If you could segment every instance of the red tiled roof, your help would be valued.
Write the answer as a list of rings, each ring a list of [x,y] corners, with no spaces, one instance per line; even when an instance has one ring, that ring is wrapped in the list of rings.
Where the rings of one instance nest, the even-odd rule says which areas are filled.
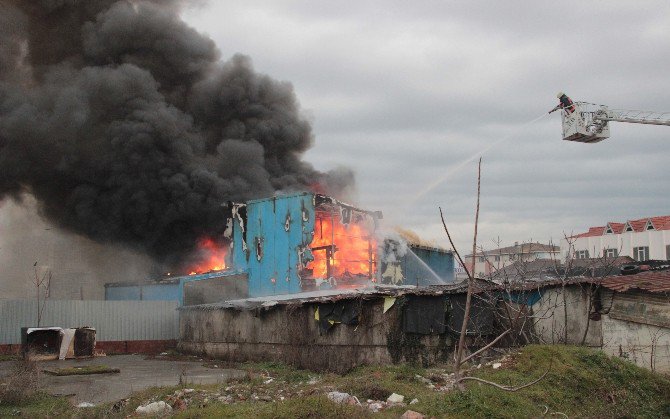
[[[619,223],[611,222],[607,224],[612,228],[614,234],[618,234],[622,233],[625,225],[625,223]]]
[[[572,237],[578,238],[585,237],[599,236],[603,235],[606,229],[605,225],[600,227],[590,227],[588,232],[579,234]]]
[[[656,217],[652,217],[651,219],[653,224],[656,230],[670,230],[670,216],[660,216]]]
[[[654,293],[666,292],[670,291],[670,270],[659,270],[657,271],[647,271],[632,275],[609,276],[602,279],[601,285],[609,289],[619,292],[624,292],[633,289],[638,289]]]
[[[667,216],[661,216],[651,217],[633,220],[628,220],[627,223],[630,224],[634,232],[644,232],[648,221],[651,220],[655,230],[670,230],[670,215]],[[620,234],[624,232],[625,223],[608,222],[607,226],[590,227],[588,232],[578,234],[572,237],[578,238],[600,236],[605,234],[608,226],[611,227],[614,234]]]
[[[630,220],[629,223],[635,232],[641,232],[645,230],[645,227],[647,223],[648,219],[641,219],[639,220]]]

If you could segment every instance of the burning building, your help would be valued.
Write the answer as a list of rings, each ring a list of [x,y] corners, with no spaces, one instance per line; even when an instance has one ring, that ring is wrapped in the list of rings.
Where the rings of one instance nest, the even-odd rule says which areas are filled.
[[[447,329],[448,292],[462,292],[462,285],[443,285],[453,279],[453,257],[451,252],[406,243],[398,235],[384,236],[380,224],[383,214],[357,208],[327,196],[313,193],[299,193],[290,195],[250,201],[244,204],[228,203],[226,236],[230,242],[225,271],[219,277],[186,282],[184,304],[180,311],[180,338],[178,346],[183,351],[218,357],[232,361],[263,360],[281,360],[306,368],[344,370],[365,363],[384,363],[408,360],[428,363],[448,357],[452,341]],[[247,296],[225,294],[241,281],[246,283]],[[418,355],[417,344],[424,349]],[[440,282],[442,287],[430,287]]]
[[[106,299],[157,299],[168,298],[175,299],[186,305],[208,303],[239,298],[271,296],[332,289],[345,290],[380,284],[425,286],[451,282],[453,278],[453,255],[449,251],[406,243],[399,238],[389,238],[380,233],[381,212],[364,210],[323,195],[311,193],[294,194],[225,205],[226,228],[224,234],[228,245],[223,248],[202,247],[210,264],[199,264],[190,275],[170,278],[157,283],[141,285],[106,284]],[[170,292],[157,291],[168,287],[172,287]]]
[[[250,201],[243,204],[227,203],[227,227],[224,234],[230,242],[230,251],[227,258],[228,274],[246,274],[248,285],[248,297],[255,297],[288,294],[327,289],[349,289],[380,283],[428,285],[438,282],[450,282],[453,278],[453,257],[451,252],[416,246],[418,255],[410,247],[400,250],[379,233],[382,213],[364,210],[323,195],[311,193],[299,193]],[[416,260],[406,257],[410,253]]]
[[[230,261],[233,270],[247,272],[250,297],[295,293],[317,289],[354,287],[379,280],[379,258],[376,234],[381,213],[362,210],[322,195],[306,193],[250,201],[245,204],[229,204],[229,215],[226,234],[231,241]]]
[[[451,252],[421,247],[425,260],[413,253],[411,247],[400,250],[380,234],[380,222],[383,213],[363,210],[324,195],[309,193],[301,193],[292,195],[250,201],[245,204],[229,204],[229,215],[226,234],[231,241],[230,263],[234,271],[245,271],[248,275],[250,297],[296,293],[324,289],[343,289],[378,283],[425,285],[433,284],[431,276],[437,276],[438,281],[449,282],[453,279],[453,259]],[[417,262],[413,263],[404,256],[409,252],[415,255]],[[432,263],[443,276],[437,275],[428,263]],[[422,270],[416,267],[421,264],[428,265]]]

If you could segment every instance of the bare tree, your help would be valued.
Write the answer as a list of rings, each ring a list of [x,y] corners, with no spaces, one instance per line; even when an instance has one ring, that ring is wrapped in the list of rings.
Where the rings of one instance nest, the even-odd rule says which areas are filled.
[[[46,269],[42,272],[40,272],[36,261],[33,266],[33,274],[32,282],[35,287],[37,307],[37,326],[40,326],[45,305],[50,293],[50,285],[52,277],[52,273],[50,269]],[[43,297],[41,299],[42,293]]]
[[[474,271],[477,246],[477,235],[480,205],[481,183],[481,166],[482,160],[480,157],[478,167],[477,198],[474,231],[472,256],[472,262],[470,270],[464,262],[454,243],[446,224],[441,207],[439,210],[442,223],[446,234],[456,256],[466,272],[468,284],[464,312],[455,359],[455,385],[462,389],[463,381],[471,380],[490,385],[506,391],[516,391],[534,384],[543,379],[549,371],[551,363],[546,372],[536,379],[526,384],[515,387],[505,386],[489,381],[462,375],[462,367],[464,363],[490,348],[512,331],[514,322],[510,317],[510,327],[477,351],[467,357],[463,356],[465,349],[465,339],[467,332],[473,295],[474,295],[475,282],[472,270]],[[518,320],[522,311],[519,310],[514,321]]]
[[[455,373],[457,380],[460,378],[462,359],[465,343],[465,334],[466,336],[472,297],[474,279],[471,271],[467,268],[455,246],[446,225],[441,208],[439,208],[441,219],[446,233],[453,249],[464,269],[466,271],[468,284],[463,320],[456,353],[455,368]],[[472,260],[472,270],[475,266],[477,235],[480,201],[481,179],[481,166],[482,158],[480,157],[478,164],[477,202],[474,229]]]

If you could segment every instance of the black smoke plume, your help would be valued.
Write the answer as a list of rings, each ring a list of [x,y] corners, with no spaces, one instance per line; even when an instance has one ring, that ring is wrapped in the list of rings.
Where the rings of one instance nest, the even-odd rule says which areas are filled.
[[[308,190],[315,184],[335,195],[350,188],[354,178],[349,170],[320,173],[300,158],[314,141],[309,123],[302,116],[291,85],[254,72],[248,57],[238,55],[223,63],[214,42],[187,25],[179,16],[180,3],[175,1],[49,0],[0,0],[0,198],[20,199],[25,192],[36,196],[41,214],[60,227],[102,242],[120,243],[143,251],[159,262],[174,266],[188,258],[200,236],[217,236],[224,230],[221,203],[274,195],[278,191]]]

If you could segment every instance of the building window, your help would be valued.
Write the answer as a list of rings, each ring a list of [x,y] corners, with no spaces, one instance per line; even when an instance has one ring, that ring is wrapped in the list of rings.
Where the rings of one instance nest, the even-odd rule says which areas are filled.
[[[589,257],[589,251],[587,250],[579,250],[575,252],[575,255],[576,259],[588,259]]]
[[[486,258],[482,256],[479,257],[479,262],[485,262],[486,260]]]
[[[613,230],[611,226],[608,225],[607,230],[606,228],[605,234],[613,234]]]
[[[633,232],[633,229],[631,225],[627,222],[625,226],[625,227],[624,231],[627,232]]]
[[[618,249],[614,248],[609,248],[611,249],[605,249],[605,256],[609,258],[614,258],[618,257]]]
[[[649,260],[649,248],[648,246],[644,246],[642,247],[634,247],[633,250],[633,258],[638,261],[644,261]]]
[[[670,245],[666,245],[666,260],[670,260]]]
[[[653,223],[652,224],[651,220],[648,220],[645,227],[645,230],[655,230]]]
[[[496,262],[500,261],[500,255],[496,255],[495,254],[494,259]]]

